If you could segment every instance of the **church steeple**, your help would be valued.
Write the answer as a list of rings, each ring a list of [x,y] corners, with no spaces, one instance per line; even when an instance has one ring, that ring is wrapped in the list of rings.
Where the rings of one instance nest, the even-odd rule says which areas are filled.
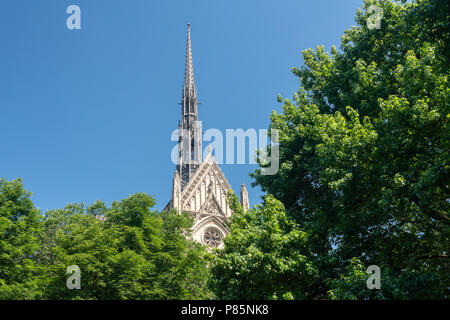
[[[202,160],[202,124],[198,119],[197,100],[197,93],[195,84],[192,54],[190,25],[187,25],[187,39],[185,67],[185,76],[182,90],[181,115],[178,130],[179,141],[178,146],[178,160],[173,178],[172,198],[163,211],[173,209],[180,213],[187,212],[195,219],[189,237],[195,241],[214,248],[224,248],[224,237],[229,233],[228,224],[233,213],[227,200],[227,195],[231,187],[213,156],[210,147]],[[248,194],[244,184],[241,188],[241,205],[245,212],[249,207]]]
[[[185,71],[185,78],[182,93],[182,103],[183,107],[182,112],[182,120],[188,122],[194,121],[198,119],[197,100],[197,94],[194,77],[192,54],[191,41],[190,26],[188,23],[187,38],[186,52]]]
[[[195,83],[192,56],[191,39],[190,26],[188,23],[185,69],[185,78],[182,93],[182,103],[181,122],[179,126],[180,131],[179,146],[180,150],[179,157],[179,164],[176,166],[180,176],[181,184],[181,190],[186,185],[197,169],[202,160],[202,135],[201,122],[198,121],[197,94]]]
[[[188,24],[187,39],[186,57],[185,68],[185,78],[183,90],[183,98],[189,96],[196,99],[196,90],[194,78],[194,74],[192,56],[191,39],[190,28],[190,24]]]

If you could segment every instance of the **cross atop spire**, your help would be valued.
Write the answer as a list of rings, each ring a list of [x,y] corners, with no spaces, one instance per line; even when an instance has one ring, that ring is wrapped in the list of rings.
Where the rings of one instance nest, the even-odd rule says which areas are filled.
[[[193,98],[196,96],[196,90],[194,78],[194,74],[192,56],[191,41],[190,28],[190,24],[188,24],[187,37],[186,59],[185,68],[185,77],[183,95],[186,96],[188,95]]]

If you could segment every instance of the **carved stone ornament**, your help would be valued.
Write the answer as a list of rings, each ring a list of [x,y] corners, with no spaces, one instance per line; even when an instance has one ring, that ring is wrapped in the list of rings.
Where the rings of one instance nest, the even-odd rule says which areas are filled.
[[[219,210],[213,201],[209,202],[206,208],[206,212],[210,214],[219,214]]]
[[[207,245],[214,248],[219,246],[222,242],[222,235],[220,231],[216,228],[212,227],[209,227],[204,231],[203,236],[203,242]]]

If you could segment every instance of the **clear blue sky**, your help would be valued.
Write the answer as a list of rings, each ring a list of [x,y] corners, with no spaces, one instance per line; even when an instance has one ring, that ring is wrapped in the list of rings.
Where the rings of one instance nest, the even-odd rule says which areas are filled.
[[[268,128],[271,111],[281,109],[276,100],[277,93],[290,98],[299,86],[289,68],[302,65],[301,50],[323,44],[328,51],[333,44],[339,45],[343,31],[353,25],[356,10],[362,6],[362,0],[333,1],[329,0],[198,0],[194,1],[146,0],[2,0],[0,6],[0,176],[10,180],[22,176],[26,189],[33,193],[32,201],[42,210],[64,207],[67,203],[82,202],[89,204],[99,199],[109,203],[140,191],[154,195],[161,210],[170,198],[172,176],[175,168],[170,159],[170,152],[174,144],[169,137],[179,121],[181,92],[184,74],[186,24],[191,23],[194,66],[199,99],[199,117],[203,122],[203,129]],[[256,165],[221,165],[223,170],[234,190],[238,192],[243,182],[248,186],[251,206],[260,202],[261,190],[250,187],[251,180],[247,173],[256,169]],[[80,5],[82,13],[82,30],[66,29],[66,8],[72,4]]]

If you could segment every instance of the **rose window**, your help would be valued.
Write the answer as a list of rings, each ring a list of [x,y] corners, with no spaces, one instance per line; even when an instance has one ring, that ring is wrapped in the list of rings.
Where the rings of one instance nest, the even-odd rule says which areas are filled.
[[[218,247],[222,242],[222,237],[221,233],[218,229],[211,227],[212,228],[208,228],[204,231],[203,238],[203,242],[209,246],[212,247]]]

